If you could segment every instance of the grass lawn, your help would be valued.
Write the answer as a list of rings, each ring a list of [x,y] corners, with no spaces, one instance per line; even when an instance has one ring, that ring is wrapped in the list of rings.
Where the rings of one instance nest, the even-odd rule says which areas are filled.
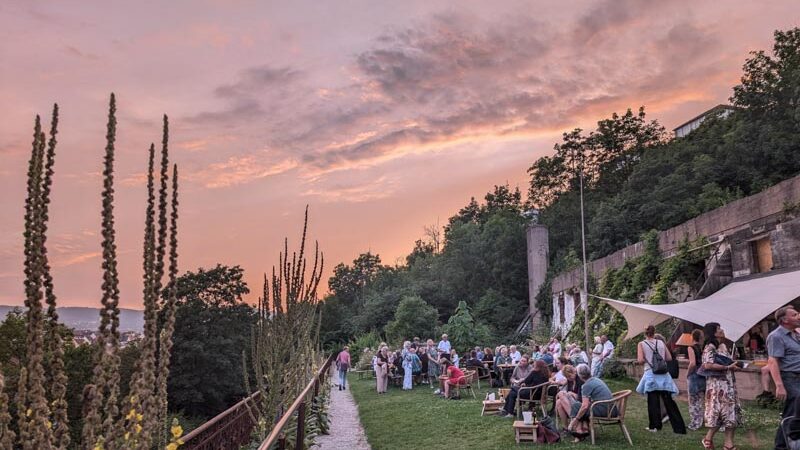
[[[351,376],[351,387],[368,440],[374,450],[393,449],[507,449],[515,446],[511,419],[494,416],[480,416],[481,401],[488,390],[484,385],[480,392],[476,391],[477,401],[468,395],[461,400],[446,400],[434,395],[427,385],[420,386],[409,392],[403,391],[398,387],[391,387],[386,395],[377,395],[373,380],[358,380]],[[648,449],[702,449],[700,442],[705,432],[699,430],[683,436],[674,434],[667,422],[660,433],[644,431],[647,424],[646,399],[635,392],[630,398],[625,420],[635,447],[629,446],[617,425],[601,428],[597,435],[597,445],[592,447],[589,440],[579,444],[563,442],[557,445],[562,448],[620,449],[625,448]],[[736,433],[736,444],[739,449],[770,449],[778,422],[779,411],[761,409],[752,402],[744,402],[746,425]],[[635,381],[612,381],[608,384],[612,390],[635,389]],[[684,419],[688,421],[687,404],[679,401]],[[722,448],[722,433],[715,438],[717,450]]]

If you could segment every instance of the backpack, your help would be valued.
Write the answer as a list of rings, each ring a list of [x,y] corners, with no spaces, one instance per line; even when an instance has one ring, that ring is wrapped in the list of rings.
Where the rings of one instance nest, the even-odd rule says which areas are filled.
[[[537,443],[556,443],[560,441],[560,435],[557,427],[554,421],[551,417],[544,415],[539,421],[537,425]]]
[[[649,364],[652,370],[653,374],[659,375],[668,373],[668,369],[667,364],[665,360],[658,351],[658,341],[657,341],[654,349],[647,341],[643,341],[652,350],[652,354],[651,361],[647,363]]]

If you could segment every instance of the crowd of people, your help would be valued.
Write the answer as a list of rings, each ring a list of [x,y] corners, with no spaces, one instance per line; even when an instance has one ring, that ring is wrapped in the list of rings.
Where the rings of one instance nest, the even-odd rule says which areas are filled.
[[[549,414],[557,417],[564,429],[580,440],[588,436],[589,407],[595,402],[612,399],[612,391],[602,379],[605,363],[614,356],[614,346],[607,336],[598,336],[589,355],[576,343],[563,345],[555,336],[545,344],[530,346],[530,352],[523,352],[515,345],[467,349],[460,357],[445,333],[437,344],[430,338],[423,344],[418,337],[406,342],[393,352],[382,342],[372,361],[378,394],[386,393],[390,379],[402,380],[402,390],[410,390],[416,385],[429,385],[437,395],[451,399],[452,387],[466,383],[465,370],[475,370],[480,378],[487,378],[494,387],[509,387],[500,416],[515,417],[517,399],[542,398],[542,389],[548,389],[546,398],[553,398]],[[687,377],[689,422],[687,426],[673,397],[679,393],[668,366],[674,357],[665,339],[650,325],[645,330],[645,337],[637,346],[637,359],[644,369],[636,391],[647,397],[648,431],[659,432],[666,421],[670,422],[673,432],[679,434],[706,428],[702,441],[704,449],[714,449],[714,437],[719,431],[724,434],[723,449],[734,450],[735,430],[744,423],[734,372],[740,368],[726,342],[725,333],[719,324],[711,322],[692,332],[692,345],[687,348],[688,364]],[[782,417],[790,416],[800,399],[800,316],[791,305],[776,310],[775,317],[779,327],[767,336],[768,363],[762,372],[762,382],[768,390],[770,376],[776,387],[775,397],[786,402]],[[346,346],[336,359],[339,372],[339,389],[345,389],[347,372],[350,367],[349,350]],[[594,416],[616,415],[618,411],[609,411],[607,404],[594,405]],[[781,429],[776,432],[775,449],[787,449]],[[763,340],[752,339],[753,347],[764,345]]]

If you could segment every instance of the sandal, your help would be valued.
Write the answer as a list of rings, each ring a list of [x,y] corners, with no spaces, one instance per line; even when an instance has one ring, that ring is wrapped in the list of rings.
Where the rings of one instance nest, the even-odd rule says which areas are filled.
[[[704,438],[703,438],[701,442],[701,445],[702,443],[704,449],[709,450],[714,450],[715,448],[713,441],[714,440],[708,440]]]

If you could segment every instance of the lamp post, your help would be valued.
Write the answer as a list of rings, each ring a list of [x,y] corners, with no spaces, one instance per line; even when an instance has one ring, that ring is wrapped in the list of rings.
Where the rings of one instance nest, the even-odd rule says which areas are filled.
[[[591,341],[589,330],[588,286],[588,277],[586,251],[585,227],[584,206],[584,195],[583,191],[584,179],[584,175],[583,158],[581,158],[579,178],[580,184],[580,200],[581,222],[582,253],[583,265],[583,288],[581,292],[581,303],[584,310],[584,326],[586,351],[590,351]]]

